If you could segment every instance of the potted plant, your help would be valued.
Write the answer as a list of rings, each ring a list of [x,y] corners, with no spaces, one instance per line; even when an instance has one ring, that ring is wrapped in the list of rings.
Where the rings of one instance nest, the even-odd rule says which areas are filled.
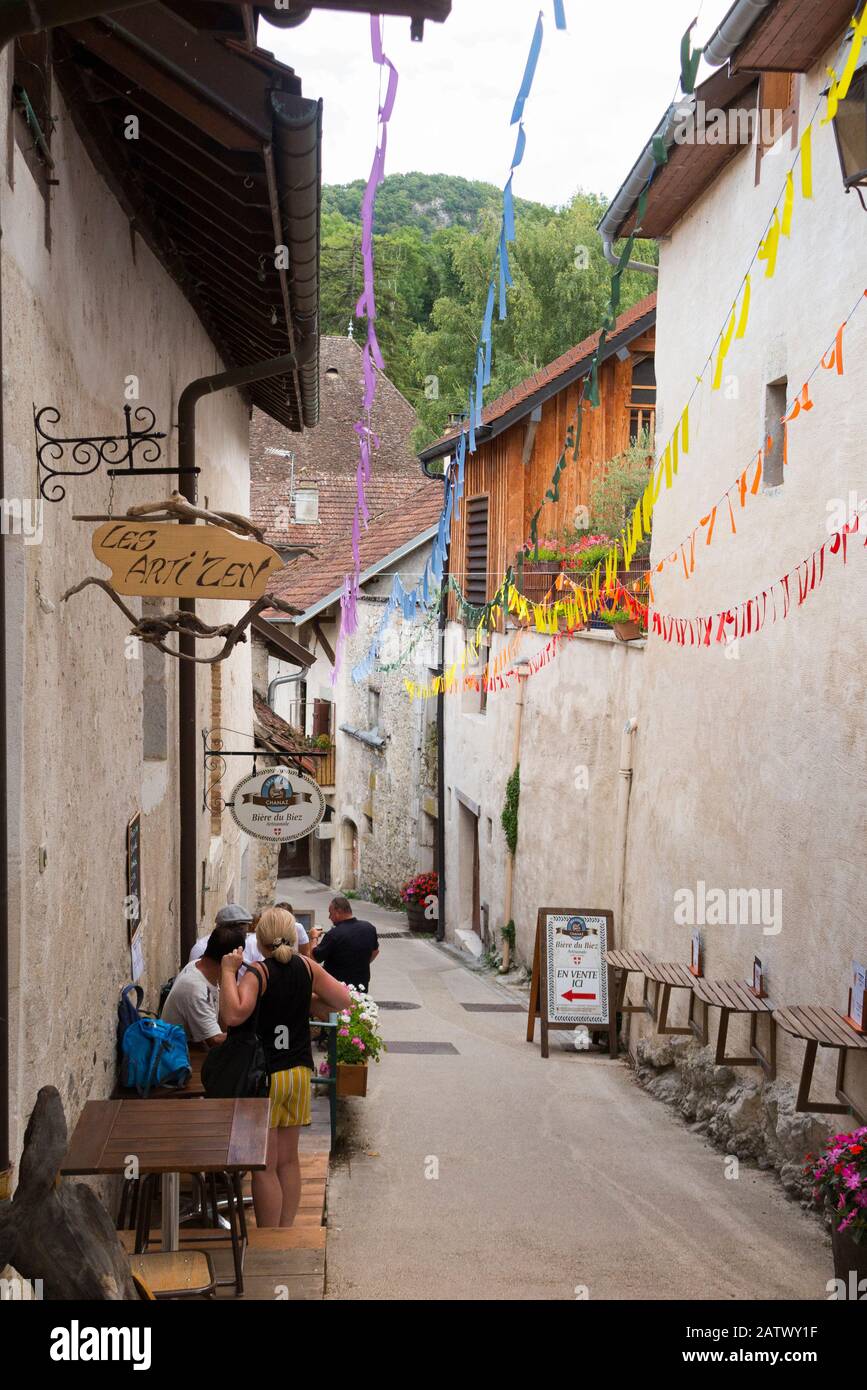
[[[410,929],[417,931],[435,932],[437,927],[438,911],[438,876],[436,871],[418,875],[406,882],[400,890],[401,899],[405,905]]]
[[[379,1032],[378,1005],[363,991],[350,986],[351,1003],[349,1008],[339,1012],[336,1043],[337,1063],[336,1091],[337,1097],[366,1096],[368,1068],[371,1060],[378,1062],[385,1045]],[[328,1074],[328,1063],[322,1063],[319,1074]]]
[[[808,1154],[804,1171],[813,1183],[813,1195],[831,1209],[833,1253],[835,1277],[843,1282],[845,1291],[842,1296],[847,1298],[852,1285],[857,1290],[860,1280],[867,1278],[867,1125],[852,1132],[834,1136],[827,1141],[824,1152],[819,1155]]]
[[[618,640],[625,642],[636,640],[645,635],[639,621],[635,619],[624,609],[618,609],[602,612],[597,615],[600,621],[610,628]]]

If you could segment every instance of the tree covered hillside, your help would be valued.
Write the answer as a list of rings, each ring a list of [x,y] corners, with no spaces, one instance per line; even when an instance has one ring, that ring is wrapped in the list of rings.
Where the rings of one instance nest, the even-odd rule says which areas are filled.
[[[388,374],[419,412],[418,448],[438,437],[451,416],[465,409],[499,229],[502,194],[492,186],[443,175],[412,175],[389,175],[377,193],[374,248],[378,316],[377,330]],[[580,192],[560,209],[516,200],[516,239],[509,251],[513,278],[507,319],[501,324],[495,314],[493,373],[486,400],[494,398],[598,328],[609,296],[610,274],[596,226],[607,204],[599,196]],[[363,183],[323,189],[321,326],[323,333],[345,335],[352,320],[356,339],[364,341],[365,323],[355,318],[355,305],[361,289],[360,205]],[[653,280],[635,271],[623,276],[621,310],[625,309],[652,289]],[[655,244],[638,242],[636,258],[655,261]]]

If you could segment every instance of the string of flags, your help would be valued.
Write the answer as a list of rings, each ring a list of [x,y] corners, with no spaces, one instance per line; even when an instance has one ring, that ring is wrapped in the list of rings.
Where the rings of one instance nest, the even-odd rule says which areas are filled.
[[[757,634],[767,624],[785,620],[795,608],[801,607],[812,592],[823,583],[826,572],[826,556],[841,558],[845,567],[850,537],[861,532],[867,521],[867,504],[863,504],[853,516],[807,557],[769,586],[731,608],[724,608],[710,615],[681,617],[653,610],[650,614],[651,631],[665,642],[683,647],[708,647],[714,644],[728,644],[736,640]],[[866,536],[862,548],[867,548]]]
[[[544,36],[543,13],[540,9],[534,28],[519,89],[513,106],[510,125],[517,126],[516,141],[507,179],[504,187],[500,229],[489,281],[484,315],[476,347],[473,379],[468,391],[467,409],[456,444],[454,460],[444,481],[444,501],[431,554],[419,584],[406,595],[405,615],[409,621],[416,608],[429,608],[432,594],[440,589],[449,546],[453,514],[457,517],[463,492],[467,454],[476,453],[476,431],[481,424],[484,391],[491,381],[493,339],[493,318],[496,307],[500,322],[507,317],[507,289],[513,284],[508,249],[515,238],[515,217],[512,184],[514,173],[523,161],[526,148],[526,135],[523,118],[526,104],[531,92]],[[353,589],[347,578],[341,603],[341,632],[355,631],[355,626],[346,626],[355,619],[357,581]],[[352,681],[357,683],[367,678],[376,663],[381,631],[374,639],[366,655],[352,670]],[[554,20],[557,31],[566,29],[564,0],[554,0]]]
[[[822,98],[802,135],[774,209],[753,254],[734,301],[727,312],[713,346],[677,419],[671,436],[651,472],[648,484],[621,532],[588,580],[584,601],[596,608],[603,570],[607,590],[620,570],[630,568],[639,543],[650,535],[652,514],[662,492],[672,488],[684,458],[690,453],[690,407],[700,387],[705,384],[708,367],[712,368],[711,391],[720,389],[723,378],[722,369],[733,343],[747,335],[752,295],[750,273],[758,260],[765,264],[765,278],[773,278],[776,271],[780,239],[791,235],[794,203],[794,173],[800,162],[800,190],[803,199],[812,199],[812,128]],[[582,394],[593,408],[599,404],[598,379],[599,357],[607,335],[607,324],[613,327],[619,302],[619,280],[630,259],[645,210],[651,181],[668,156],[654,147],[654,169],[639,197],[633,231],[626,241],[612,276],[612,294]],[[865,32],[856,25],[842,73],[853,71]],[[546,499],[558,500],[557,484],[565,462],[565,448],[558,462]],[[788,418],[795,419],[800,410],[811,408],[805,385]],[[531,519],[529,546],[538,549],[537,525],[544,501]],[[828,355],[830,368],[842,361],[842,344],[838,341]],[[837,107],[849,89],[849,83],[838,82],[836,95]],[[567,435],[566,448],[577,448],[576,434]],[[522,581],[522,559],[519,555],[519,587]],[[537,619],[537,630],[552,630],[551,626],[545,629]],[[583,413],[579,401],[578,430]],[[547,614],[547,621],[553,625],[554,614]]]
[[[744,469],[686,537],[655,565],[654,573],[662,573],[667,564],[681,568],[686,579],[690,578],[696,567],[696,543],[705,532],[705,545],[710,546],[714,538],[718,516],[727,517],[731,535],[737,532],[735,508],[744,509],[750,499],[758,494],[764,471],[774,447],[773,439],[769,436]],[[843,334],[867,296],[865,289],[836,331],[831,346],[823,352],[781,417],[783,428],[781,448],[783,466],[788,465],[788,430],[791,423],[814,408],[815,403],[810,396],[810,383],[817,371],[825,370],[841,377],[844,373]],[[651,601],[653,597],[651,581],[650,591]]]
[[[356,476],[356,497],[352,529],[353,574],[345,577],[340,602],[340,623],[331,680],[336,685],[346,638],[358,629],[357,608],[361,569],[359,548],[361,525],[368,526],[369,514],[365,491],[372,472],[372,449],[378,449],[380,440],[371,429],[372,412],[377,390],[377,369],[384,372],[384,363],[377,336],[375,323],[377,315],[373,259],[373,218],[376,189],[384,181],[388,126],[393,110],[398,84],[398,71],[383,50],[382,16],[370,14],[370,31],[373,62],[388,73],[386,91],[378,109],[376,149],[361,204],[363,288],[356,305],[356,315],[366,319],[367,332],[363,352],[363,417],[353,425],[360,445]]]

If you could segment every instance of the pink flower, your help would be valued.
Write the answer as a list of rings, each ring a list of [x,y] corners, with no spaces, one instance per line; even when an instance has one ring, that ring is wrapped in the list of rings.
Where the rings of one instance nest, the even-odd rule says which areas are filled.
[[[347,1027],[343,1027],[338,1030],[338,1036],[349,1036],[349,1031],[350,1031]]]
[[[319,1073],[321,1076],[325,1076],[329,1075],[329,1065],[325,1062],[321,1062],[319,1068]]]
[[[352,1044],[356,1046],[361,1050],[365,1050],[365,1044],[361,1039],[356,1037],[352,1039]]]

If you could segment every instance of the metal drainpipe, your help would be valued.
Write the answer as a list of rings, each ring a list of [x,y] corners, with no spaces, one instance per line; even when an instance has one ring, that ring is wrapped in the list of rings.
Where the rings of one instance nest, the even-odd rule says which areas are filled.
[[[437,919],[436,939],[442,942],[445,938],[446,873],[445,852],[446,831],[445,824],[445,706],[444,693],[442,689],[437,694],[437,864],[438,868]],[[445,633],[448,592],[447,586],[448,572],[448,554],[443,569],[438,629],[439,656],[439,675],[445,675]]]
[[[518,680],[518,686],[516,702],[516,716],[510,777],[520,762],[521,735],[526,681],[529,674],[529,668],[524,662],[515,667]],[[512,919],[512,910],[514,863],[515,855],[510,852],[507,857],[506,866],[505,901],[504,913],[506,926]],[[511,968],[511,943],[504,941],[503,957],[500,973],[506,974]]]
[[[275,710],[272,701],[274,691],[278,686],[289,683],[302,680],[307,672],[303,671],[296,674],[284,675],[278,676],[269,682],[266,700],[267,704],[270,709]]]
[[[441,689],[437,696],[437,861],[438,884],[437,905],[437,941],[443,941],[445,937],[446,870],[445,853],[445,712],[444,693]],[[443,676],[445,672],[445,634],[448,591],[447,584],[449,568],[447,551],[443,567],[438,626],[438,675]],[[443,503],[444,507],[449,483],[447,461],[443,462],[442,473],[431,473],[426,462],[420,459],[421,470],[425,477],[443,483]]]
[[[9,928],[8,837],[7,831],[8,789],[6,699],[6,636],[5,536],[0,558],[0,1202],[8,1197],[8,1173],[11,1166],[10,1141],[9,1010]],[[111,0],[108,4],[95,0],[54,0],[50,6],[37,0],[19,0],[18,4],[8,4],[0,18],[0,65],[5,56],[6,46],[19,36],[108,12],[131,8],[141,0]],[[5,445],[2,372],[3,354],[2,311],[2,283],[0,283],[0,497],[5,497]],[[2,246],[2,225],[0,225],[0,246]]]
[[[197,935],[197,832],[199,812],[197,766],[197,698],[196,663],[180,660],[178,675],[178,747],[180,892],[180,960],[187,960]],[[196,405],[203,396],[285,374],[304,364],[316,350],[316,338],[311,338],[295,352],[194,380],[183,389],[178,402],[178,462],[181,470],[196,467]],[[196,502],[196,474],[182,473],[180,479],[181,494],[191,503]],[[179,652],[195,656],[195,639],[186,635],[179,638]],[[195,600],[181,599],[179,605],[182,611],[195,614]],[[180,524],[196,524],[189,520]]]

